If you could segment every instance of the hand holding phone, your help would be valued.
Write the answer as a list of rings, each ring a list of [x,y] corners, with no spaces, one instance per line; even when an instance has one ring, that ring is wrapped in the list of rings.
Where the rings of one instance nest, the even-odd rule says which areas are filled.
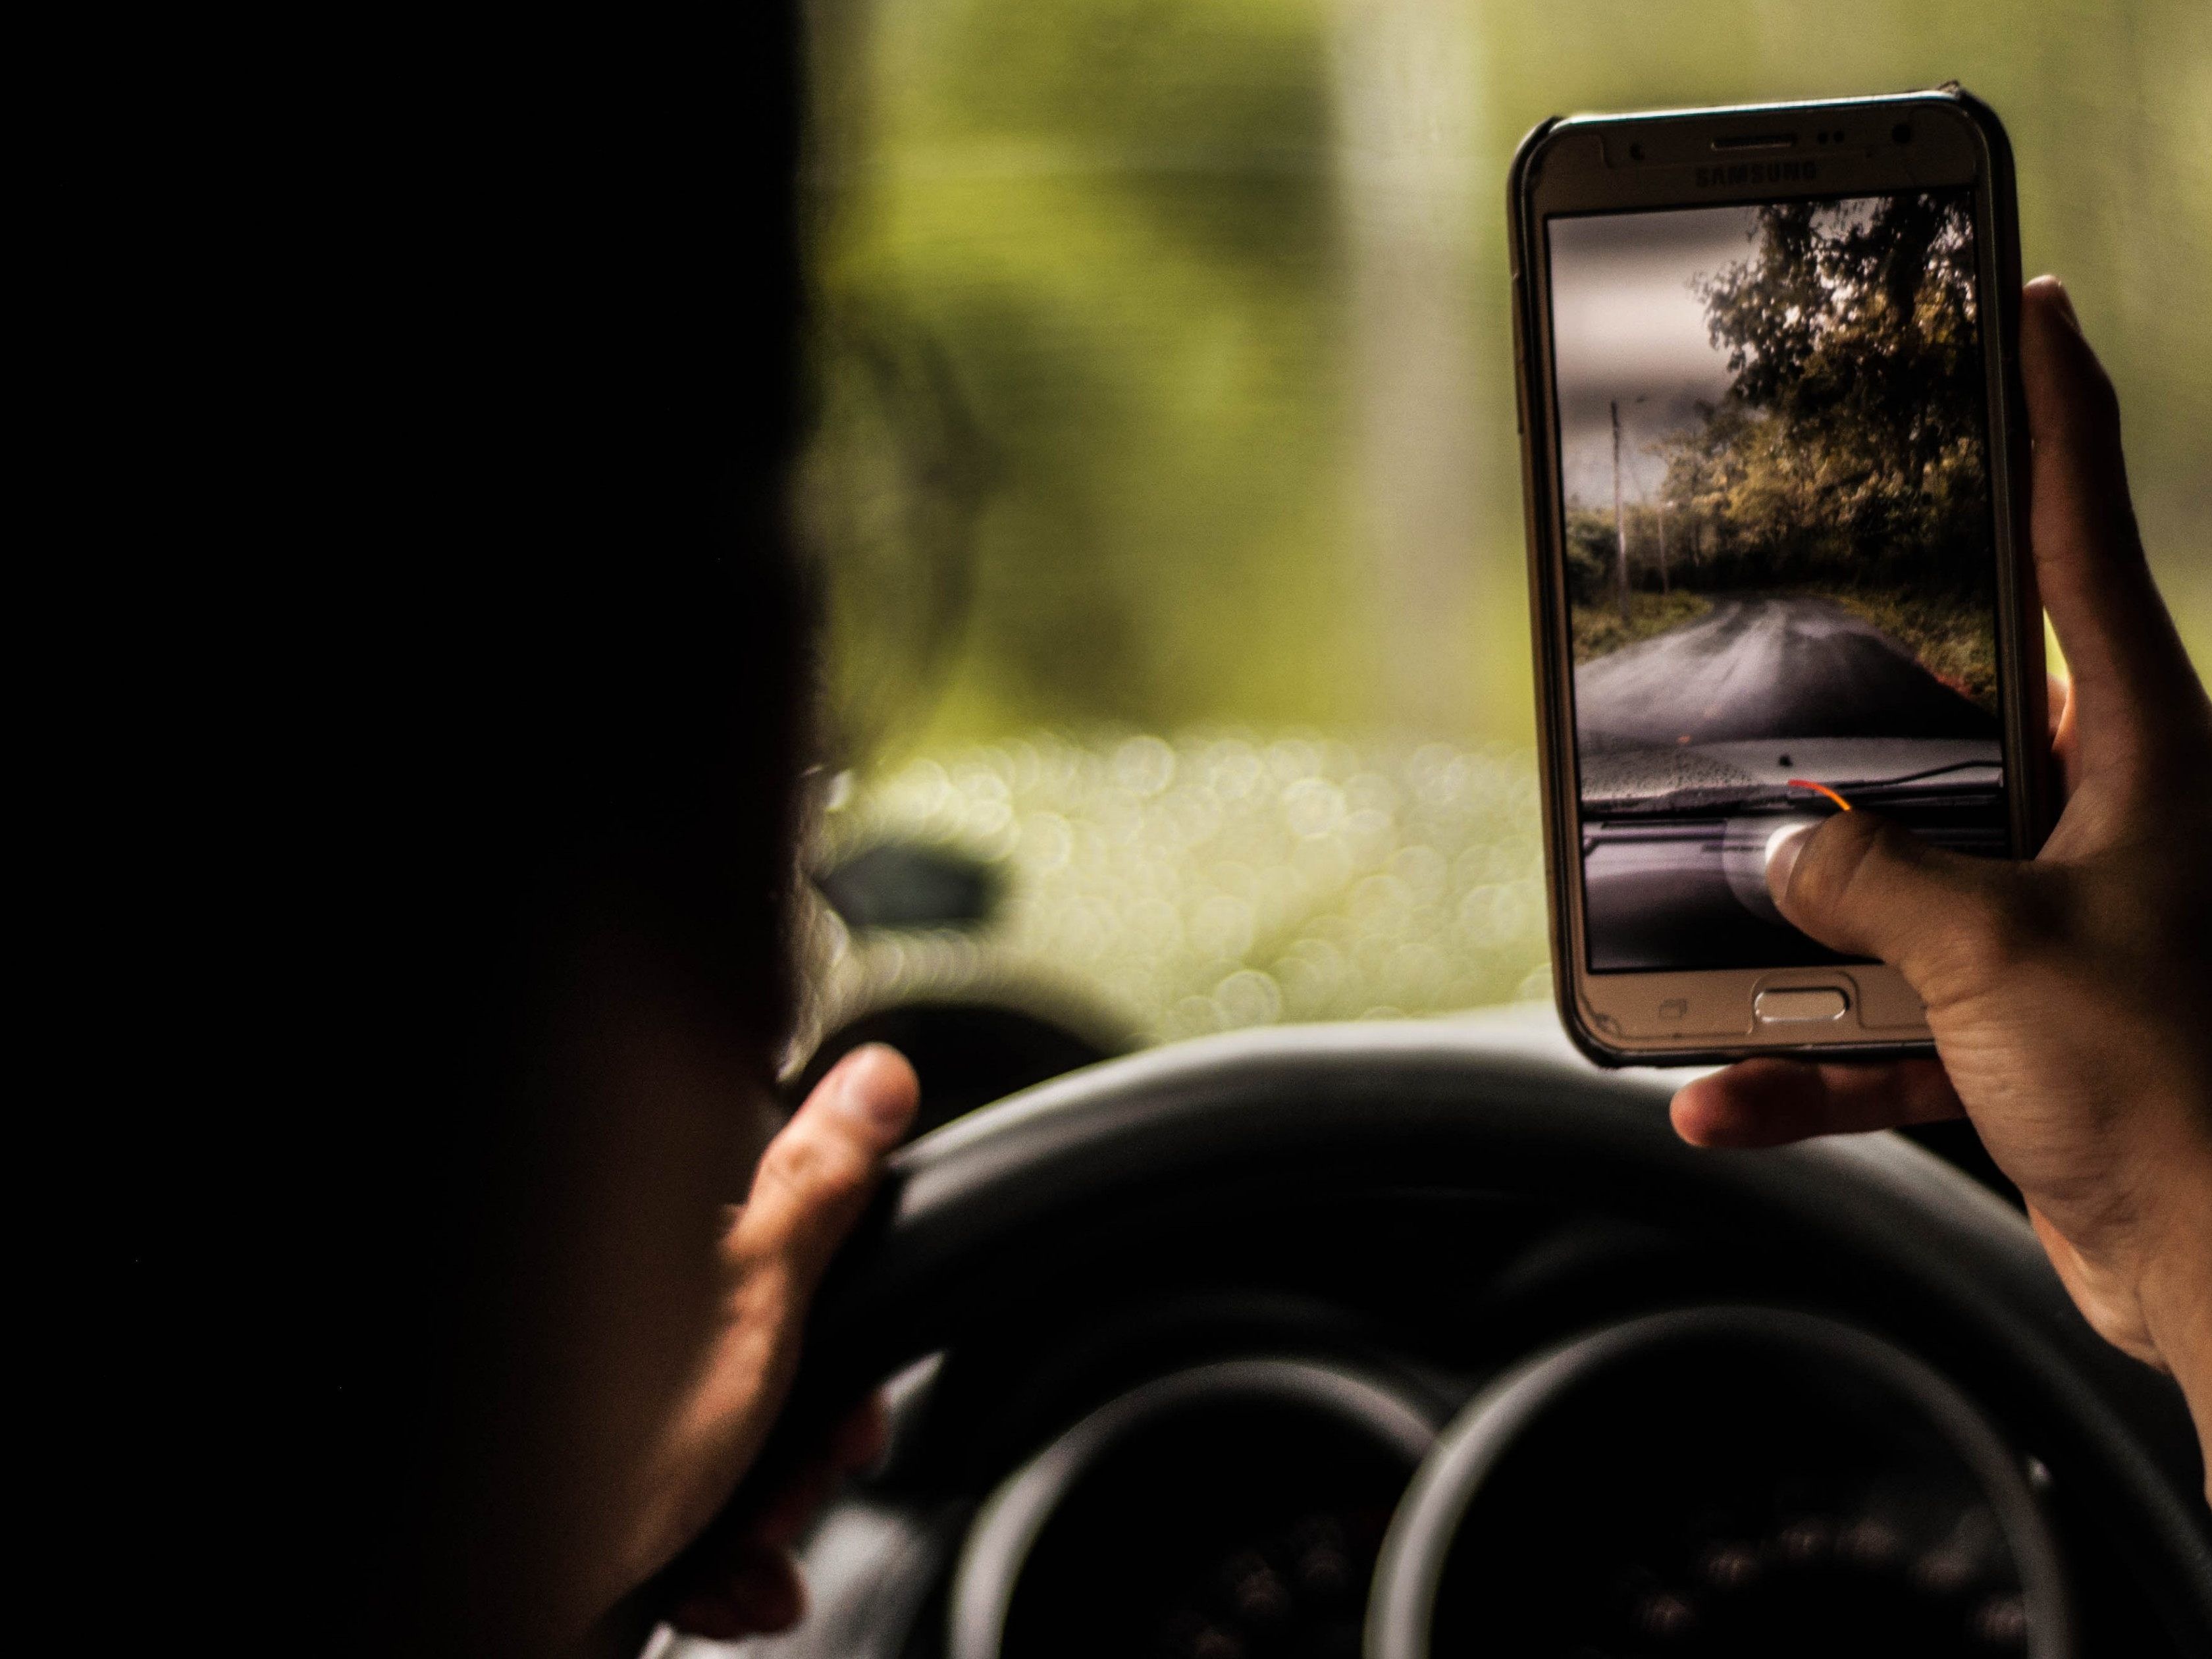
[[[1578,1044],[1604,1064],[1680,1062],[1771,1051],[1864,1055],[1925,1049],[1930,1033],[1919,995],[1893,964],[1810,937],[1773,905],[1768,862],[1832,815],[1875,808],[1940,848],[2001,859],[2033,854],[2043,828],[2041,616],[2018,535],[2022,432],[2014,361],[2020,281],[2008,149],[1993,113],[1949,89],[1906,97],[1554,121],[1530,135],[1513,169],[1515,286],[1555,967],[1562,1016]]]
[[[1939,1058],[1874,1066],[1751,1059],[1686,1085],[1674,1102],[1674,1124],[1693,1143],[1742,1147],[1969,1115],[1996,1164],[2021,1190],[2052,1261],[2089,1322],[2116,1346],[2171,1371],[2185,1388],[2212,1468],[2212,1030],[2202,1017],[2212,975],[2212,706],[2149,577],[2128,499],[2115,398],[2057,283],[2030,284],[2022,323],[2022,373],[2035,454],[2030,535],[2041,587],[2074,675],[2054,730],[2064,808],[2038,859],[2006,864],[1949,856],[1870,812],[1831,824],[1802,842],[1773,878],[1782,915],[1829,947],[1894,963],[1925,1001]]]

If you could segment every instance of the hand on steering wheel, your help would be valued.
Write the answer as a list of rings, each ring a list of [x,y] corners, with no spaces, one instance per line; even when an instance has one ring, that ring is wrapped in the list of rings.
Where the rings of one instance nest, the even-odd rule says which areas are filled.
[[[809,1304],[825,1267],[859,1218],[917,1108],[920,1089],[911,1066],[890,1048],[870,1044],[850,1054],[828,1073],[763,1154],[747,1203],[732,1210],[716,1252],[723,1317],[702,1344],[690,1387],[643,1458],[629,1510],[631,1520],[617,1596],[627,1595],[677,1562],[668,1620],[682,1631],[723,1639],[781,1630],[798,1622],[806,1603],[789,1550],[839,1479],[879,1456],[884,1431],[881,1403],[869,1398],[756,1503],[721,1511],[758,1456],[790,1389]]]

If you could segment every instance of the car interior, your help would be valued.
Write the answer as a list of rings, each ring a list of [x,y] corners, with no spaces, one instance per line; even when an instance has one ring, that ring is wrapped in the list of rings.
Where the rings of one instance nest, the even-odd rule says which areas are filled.
[[[829,1510],[802,1553],[816,1604],[799,1630],[738,1650],[788,1655],[1639,1653],[2191,1653],[2212,1615],[2189,1425],[2163,1382],[2105,1346],[2074,1315],[2018,1213],[1943,1159],[1894,1135],[1732,1155],[1692,1151],[1672,1134],[1659,1076],[1596,1073],[1534,1011],[1462,1019],[1235,1033],[1096,1065],[931,1133],[901,1157],[896,1204],[825,1290],[799,1397],[842,1398],[863,1378],[890,1377],[896,1438],[882,1469]],[[717,1645],[665,1634],[659,1654],[708,1656]]]
[[[1512,143],[1547,113],[1903,88],[1960,74],[2012,124],[2032,264],[2063,269],[2115,350],[2138,500],[2154,547],[2212,534],[2201,477],[2205,317],[2152,294],[2139,272],[2206,254],[2203,162],[2160,106],[2201,106],[2211,56],[2192,0],[2075,12],[1963,1],[1794,22],[1747,0],[1679,8],[1298,0],[823,0],[811,8],[804,232],[817,405],[797,501],[824,583],[829,761],[809,777],[805,996],[781,1079],[787,1109],[858,1044],[890,1042],[922,1077],[922,1115],[878,1206],[823,1285],[782,1440],[874,1386],[890,1401],[890,1449],[827,1507],[799,1550],[811,1606],[793,1631],[725,1644],[659,1629],[652,1659],[1426,1659],[1426,1656],[2190,1656],[2212,1652],[2212,1534],[2190,1421],[2169,1382],[2101,1342],[2070,1305],[2008,1184],[1964,1124],[1723,1153],[1685,1146],[1666,1112],[1681,1073],[1597,1070],[1565,1041],[1550,1001],[1500,207]],[[2159,572],[2199,662],[2212,647],[2212,587],[2179,564]]]

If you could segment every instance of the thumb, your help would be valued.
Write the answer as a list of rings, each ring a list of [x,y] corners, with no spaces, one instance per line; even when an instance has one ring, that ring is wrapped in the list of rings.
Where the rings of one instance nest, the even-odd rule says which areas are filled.
[[[904,1133],[918,1106],[919,1086],[910,1065],[888,1047],[868,1044],[836,1066],[769,1146],[756,1173],[750,1194],[720,1243],[721,1268],[730,1287],[723,1321],[702,1358],[700,1373],[666,1431],[641,1484],[649,1496],[629,1583],[642,1583],[700,1535],[760,1454],[792,1381],[807,1304],[832,1255],[860,1215],[882,1173],[884,1159]]]
[[[732,1241],[739,1257],[755,1267],[773,1266],[786,1297],[800,1304],[811,1295],[836,1249],[860,1216],[888,1156],[911,1123],[919,1103],[919,1085],[909,1062],[889,1046],[872,1042],[853,1051],[831,1069],[764,1152]]]
[[[1766,874],[1771,893],[1785,919],[1821,944],[1849,955],[1876,957],[1899,969],[1925,1000],[1992,929],[2004,866],[1932,847],[1883,816],[1863,809],[1844,811],[1808,831],[1778,841],[1769,854]]]

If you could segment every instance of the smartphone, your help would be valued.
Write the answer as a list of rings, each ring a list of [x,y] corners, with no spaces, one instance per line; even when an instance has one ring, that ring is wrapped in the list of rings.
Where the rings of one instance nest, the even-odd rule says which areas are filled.
[[[1832,952],[1787,924],[1769,899],[1765,860],[1779,836],[1843,810],[1878,809],[1938,846],[1996,858],[2032,856],[2045,827],[2047,734],[2041,612],[2024,550],[2026,435],[2015,362],[2021,276],[2010,148],[1993,112],[1960,88],[1895,96],[1547,120],[1524,139],[1510,169],[1510,246],[1554,971],[1562,1019],[1579,1047],[1602,1065],[1699,1063],[1765,1053],[1869,1058],[1928,1048],[1924,1007],[1895,969]]]

